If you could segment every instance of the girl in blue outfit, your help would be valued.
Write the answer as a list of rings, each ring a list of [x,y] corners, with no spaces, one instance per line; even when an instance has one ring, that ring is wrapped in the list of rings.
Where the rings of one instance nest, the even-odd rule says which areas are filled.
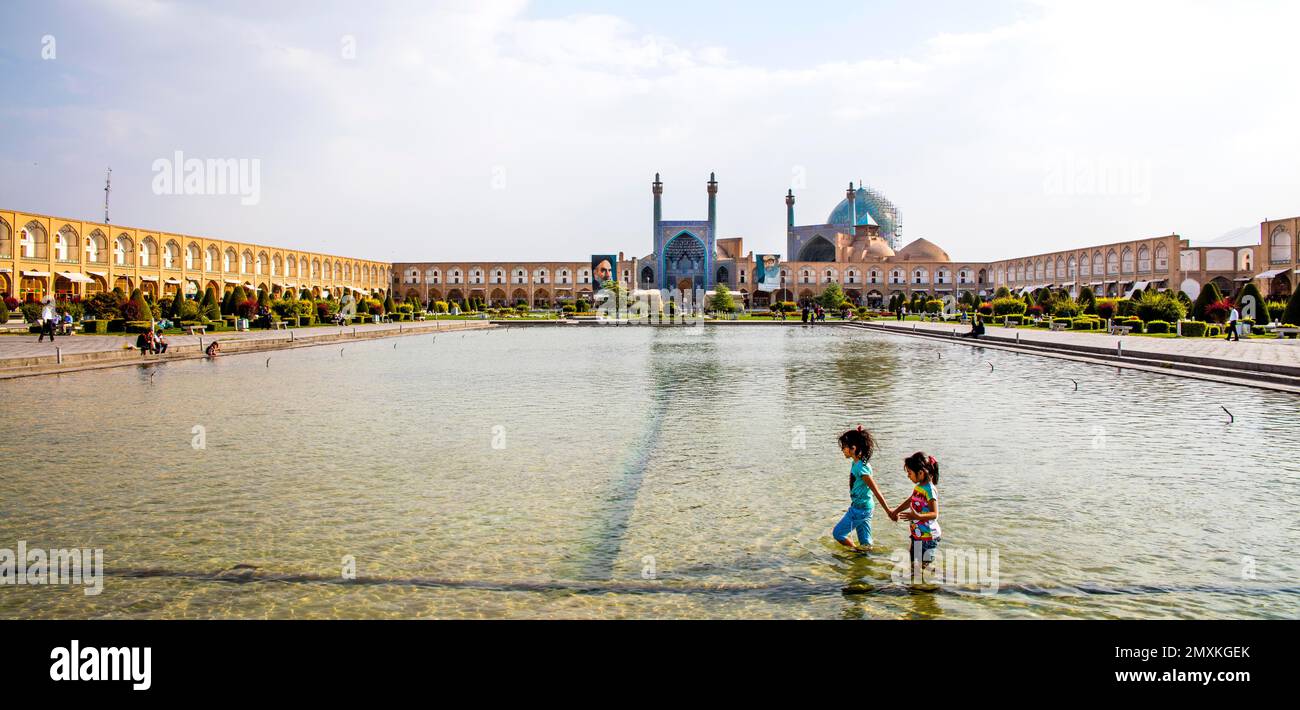
[[[877,445],[871,433],[859,426],[854,430],[845,431],[839,438],[839,444],[845,457],[852,460],[849,480],[850,506],[841,520],[834,528],[832,534],[836,541],[849,548],[866,547],[872,545],[871,521],[876,501],[886,510],[890,509],[875,483],[869,461]],[[858,546],[854,545],[848,536],[850,531],[856,531]]]

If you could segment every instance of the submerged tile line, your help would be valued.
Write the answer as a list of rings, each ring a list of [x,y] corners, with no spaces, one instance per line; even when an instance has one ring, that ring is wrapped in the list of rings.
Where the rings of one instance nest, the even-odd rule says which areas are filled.
[[[603,594],[613,592],[636,594],[679,594],[754,595],[778,597],[833,593],[905,596],[920,593],[936,593],[957,596],[1014,595],[1058,598],[1096,596],[1148,596],[1170,594],[1216,594],[1251,597],[1278,595],[1300,595],[1300,586],[1273,585],[1263,586],[1195,584],[1187,585],[1113,585],[1091,584],[1050,587],[1028,584],[1002,585],[993,590],[972,585],[909,585],[891,582],[874,584],[859,582],[847,585],[841,582],[814,583],[799,578],[765,583],[712,583],[675,581],[671,579],[647,580],[520,580],[464,579],[433,577],[363,576],[348,578],[333,574],[266,572],[251,568],[206,572],[165,568],[119,568],[104,570],[105,577],[121,579],[177,579],[203,583],[238,584],[318,584],[342,586],[379,586],[436,588],[528,593],[565,592],[576,594]]]

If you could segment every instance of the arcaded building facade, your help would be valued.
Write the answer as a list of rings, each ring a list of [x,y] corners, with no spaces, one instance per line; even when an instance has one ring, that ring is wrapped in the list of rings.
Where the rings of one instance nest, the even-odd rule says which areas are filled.
[[[0,292],[24,300],[42,300],[45,296],[84,297],[118,287],[128,294],[136,287],[158,299],[183,289],[185,293],[202,293],[209,285],[219,294],[238,285],[269,292],[275,297],[286,289],[307,290],[319,296],[344,292],[386,294],[392,264],[297,250],[37,214],[0,210]]]
[[[1224,247],[1193,246],[1175,233],[996,261],[954,260],[942,247],[922,237],[903,244],[896,206],[875,189],[850,184],[845,196],[821,224],[796,225],[794,191],[786,193],[786,250],[784,255],[747,253],[742,237],[723,237],[718,233],[719,183],[713,174],[704,185],[703,219],[668,219],[661,213],[665,184],[657,173],[651,185],[652,252],[639,257],[618,256],[617,278],[628,291],[712,292],[722,284],[740,296],[748,307],[763,308],[776,301],[805,302],[821,294],[830,283],[838,283],[853,304],[882,307],[894,294],[910,298],[913,294],[991,297],[1000,286],[1019,294],[1043,288],[1063,289],[1076,295],[1086,286],[1101,296],[1123,297],[1141,288],[1181,289],[1194,298],[1205,284],[1213,282],[1229,296],[1253,280],[1265,294],[1281,298],[1289,295],[1296,284],[1300,218],[1264,221],[1259,245]],[[476,298],[494,305],[528,304],[547,308],[567,299],[590,298],[594,288],[589,261],[531,262],[484,261],[395,263],[393,289],[399,294],[414,294],[422,300]],[[767,259],[777,275],[760,284],[756,270],[759,259]]]
[[[991,297],[999,287],[1019,294],[1047,287],[1078,294],[1084,286],[1103,296],[1125,296],[1140,288],[1179,289],[1194,297],[1210,282],[1231,296],[1252,280],[1269,297],[1289,297],[1300,274],[1300,217],[1262,221],[1259,244],[1240,246],[1194,246],[1174,233],[988,262],[956,260],[930,239],[916,238],[903,244],[896,206],[877,191],[853,184],[825,220],[810,225],[796,225],[796,195],[787,191],[785,255],[746,252],[743,237],[723,237],[718,233],[719,183],[713,174],[703,186],[703,219],[666,218],[662,213],[663,182],[657,173],[651,185],[651,252],[632,258],[620,251],[603,262],[590,256],[564,261],[485,260],[388,263],[12,211],[0,211],[0,292],[20,299],[88,295],[101,290],[140,288],[158,298],[181,289],[191,293],[211,286],[220,292],[239,284],[277,294],[287,289],[306,289],[321,296],[349,291],[383,296],[390,289],[398,300],[477,302],[500,307],[524,303],[539,309],[591,298],[606,278],[616,279],[628,291],[711,293],[724,284],[750,308],[764,308],[776,301],[808,302],[836,282],[854,304],[882,307],[894,294],[910,298],[913,294]]]

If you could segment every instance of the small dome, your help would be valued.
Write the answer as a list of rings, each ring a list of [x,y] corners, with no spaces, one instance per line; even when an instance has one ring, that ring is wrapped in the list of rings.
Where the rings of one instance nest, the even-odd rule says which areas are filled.
[[[866,244],[861,253],[864,259],[886,259],[895,256],[895,253],[887,241],[882,238],[873,236],[868,239]]]
[[[896,253],[900,260],[911,261],[951,262],[950,257],[938,246],[923,238],[919,238],[905,246]]]

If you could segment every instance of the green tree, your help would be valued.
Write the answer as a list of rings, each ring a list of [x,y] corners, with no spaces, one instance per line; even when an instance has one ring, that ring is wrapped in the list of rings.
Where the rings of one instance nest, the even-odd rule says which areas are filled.
[[[1207,306],[1223,299],[1221,293],[1215,284],[1211,282],[1204,286],[1193,304],[1192,313],[1193,320],[1204,321],[1206,317],[1205,311]]]
[[[173,295],[173,297],[168,315],[171,320],[179,322],[181,318],[181,313],[182,307],[186,300],[183,290],[184,285],[182,284]]]
[[[221,310],[213,287],[209,286],[205,291],[199,310],[200,315],[210,320],[220,320],[221,314]]]
[[[1240,310],[1243,306],[1247,296],[1254,297],[1255,311],[1253,318],[1256,323],[1265,324],[1271,322],[1269,308],[1262,294],[1253,282],[1248,282],[1239,295],[1237,299],[1236,304]],[[1242,318],[1248,317],[1242,311]]]
[[[1011,296],[1009,289],[1004,286],[998,288],[995,292],[994,299],[1007,298]]]
[[[847,300],[842,288],[839,283],[831,282],[825,288],[822,294],[818,297],[818,301],[826,311],[833,312],[838,312]]]
[[[1281,319],[1284,325],[1300,326],[1300,288],[1295,288],[1293,292],[1283,315]]]
[[[1084,314],[1092,315],[1096,315],[1096,297],[1092,289],[1085,285],[1080,291],[1078,302],[1082,308]]]
[[[718,284],[714,294],[710,299],[709,306],[712,311],[720,313],[731,313],[737,310],[735,302],[729,290],[725,284]]]
[[[134,320],[147,321],[153,319],[153,312],[152,307],[145,298],[141,290],[137,288],[133,290],[130,303],[128,317]]]
[[[390,293],[385,298],[383,302],[383,313],[391,315],[396,310],[396,306]]]
[[[271,301],[270,299],[269,290],[264,289],[260,291],[259,290],[257,299],[259,307],[264,307],[269,309]]]

